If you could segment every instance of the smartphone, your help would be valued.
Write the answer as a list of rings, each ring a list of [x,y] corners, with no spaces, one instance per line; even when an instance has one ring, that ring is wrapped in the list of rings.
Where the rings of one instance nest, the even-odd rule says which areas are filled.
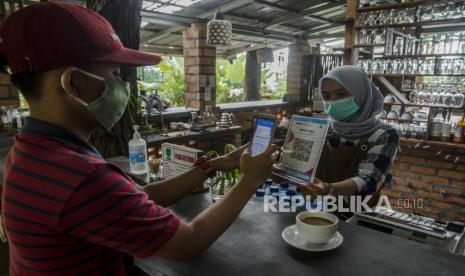
[[[262,114],[257,117],[255,121],[255,128],[253,137],[251,145],[251,153],[253,157],[263,152],[267,149],[271,142],[274,132],[276,124],[276,117],[271,115]]]

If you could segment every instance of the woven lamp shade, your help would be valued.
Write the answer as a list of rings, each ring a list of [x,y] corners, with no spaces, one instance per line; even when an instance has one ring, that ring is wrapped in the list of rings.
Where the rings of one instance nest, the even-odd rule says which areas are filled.
[[[222,13],[216,13],[214,19],[208,22],[207,27],[207,44],[211,46],[230,46],[232,37],[232,25],[230,21],[224,20]]]
[[[266,48],[257,49],[257,62],[260,63],[265,63],[272,62],[274,61],[273,50],[272,48],[264,47]]]

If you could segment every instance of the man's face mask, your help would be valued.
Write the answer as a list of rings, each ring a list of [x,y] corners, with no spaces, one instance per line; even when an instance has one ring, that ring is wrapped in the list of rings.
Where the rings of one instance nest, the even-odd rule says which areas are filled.
[[[359,110],[359,108],[355,101],[354,97],[350,97],[346,98],[334,101],[324,101],[324,108],[326,113],[334,120],[338,121],[342,121],[355,113]]]
[[[71,94],[75,100],[82,104],[99,123],[108,131],[120,120],[123,115],[129,100],[130,92],[129,83],[119,80],[107,79],[83,70],[76,68],[76,70],[89,77],[96,79],[105,83],[105,89],[99,98],[89,103],[87,103],[81,99]],[[62,77],[62,87],[65,87],[63,75]]]

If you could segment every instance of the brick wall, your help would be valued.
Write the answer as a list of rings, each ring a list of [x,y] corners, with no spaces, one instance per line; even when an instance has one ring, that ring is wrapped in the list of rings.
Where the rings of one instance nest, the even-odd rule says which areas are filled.
[[[287,86],[286,97],[289,102],[300,102],[306,100],[306,94],[308,83],[309,72],[308,71],[308,66],[306,66],[304,56],[310,54],[310,44],[306,41],[297,41],[297,42],[289,46],[288,62],[287,73]]]
[[[402,146],[402,151],[398,153],[392,169],[393,179],[393,183],[391,188],[384,188],[383,193],[389,197],[392,207],[404,212],[413,212],[438,219],[465,221],[465,159],[463,155],[458,163],[454,163],[455,158],[459,154],[455,149],[449,159],[445,161],[446,150],[438,156],[435,155],[440,149],[415,149],[411,147]]]
[[[206,43],[206,35],[207,29],[205,23],[192,23],[191,27],[183,31],[183,46],[184,64],[185,70],[184,74],[185,80],[185,106],[190,107],[197,108],[203,111],[206,106],[211,106],[211,110],[214,110],[215,106],[216,84],[216,77],[215,73],[216,63],[216,51],[215,47],[209,47]]]

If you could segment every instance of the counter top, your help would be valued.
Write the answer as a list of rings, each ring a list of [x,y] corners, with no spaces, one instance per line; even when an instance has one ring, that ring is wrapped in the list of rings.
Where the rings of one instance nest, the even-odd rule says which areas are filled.
[[[188,130],[177,131],[168,133],[168,136],[160,134],[150,134],[145,137],[148,146],[158,145],[167,142],[173,142],[171,143],[180,142],[184,142],[195,139],[204,139],[213,138],[217,135],[233,134],[241,132],[242,126],[234,126],[229,128],[219,128],[213,127],[207,128],[207,132],[196,132]]]
[[[251,110],[277,107],[282,106],[287,106],[290,104],[287,102],[285,102],[281,100],[266,100],[262,101],[251,101],[243,102],[231,103],[217,104],[217,108],[218,107],[220,111],[229,111],[227,112],[236,111],[240,111]]]
[[[448,252],[423,244],[344,222],[340,223],[339,231],[344,237],[344,243],[338,248],[329,252],[315,253],[305,252],[288,246],[281,237],[282,230],[295,222],[295,213],[264,213],[263,208],[263,200],[254,197],[249,202],[238,218],[224,234],[201,256],[189,262],[177,262],[158,259],[154,257],[135,260],[136,266],[150,275],[261,275],[396,275],[463,275],[465,268],[465,257],[454,255]],[[209,194],[187,196],[171,208],[178,216],[187,221],[193,218],[210,204]]]

